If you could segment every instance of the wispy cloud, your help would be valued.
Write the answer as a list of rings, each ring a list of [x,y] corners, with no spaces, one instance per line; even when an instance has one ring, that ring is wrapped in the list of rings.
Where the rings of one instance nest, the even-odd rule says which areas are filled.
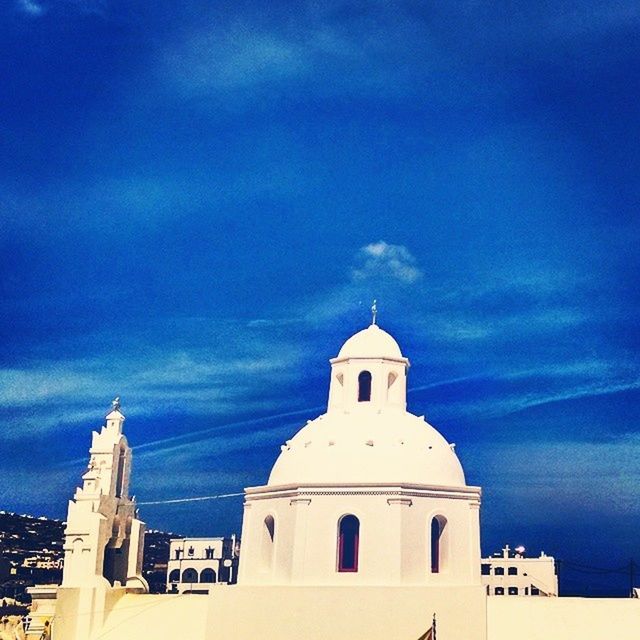
[[[281,37],[274,33],[259,31],[245,25],[236,24],[230,28],[224,28],[220,25],[196,33],[186,43],[182,43],[166,55],[168,66],[174,77],[194,90],[204,90],[212,87],[221,88],[235,88],[299,75],[308,71],[309,53],[302,44]]]
[[[635,462],[640,454],[640,438],[636,435],[630,435],[613,442],[598,443],[569,441],[564,442],[488,443],[476,449],[465,465],[469,475],[492,487],[491,495],[485,498],[485,507],[500,511],[507,518],[510,513],[527,525],[577,518],[583,527],[596,513],[609,512],[624,516],[634,523],[640,515],[640,499],[637,488],[640,477],[640,470]],[[591,536],[596,528],[592,522],[588,524]]]
[[[509,363],[485,364],[485,369],[475,374],[437,380],[427,384],[409,386],[409,399],[427,395],[429,408],[439,414],[450,417],[492,421],[528,411],[537,407],[640,390],[640,379],[636,368],[631,362],[592,360],[573,361],[540,364],[537,368],[515,368]],[[447,390],[445,403],[439,400],[437,390]],[[560,418],[557,425],[558,435],[562,432],[562,422]]]
[[[385,3],[373,2],[355,9],[352,1],[341,0],[336,2],[300,5],[294,20],[290,14],[280,15],[277,7],[267,13],[246,11],[241,18],[226,15],[224,11],[208,14],[200,11],[197,23],[181,31],[179,40],[169,43],[161,55],[162,79],[190,94],[200,95],[214,92],[249,97],[245,89],[251,88],[254,100],[262,88],[276,89],[301,87],[308,91],[331,95],[352,93],[356,87],[361,97],[369,93],[388,97],[425,92],[430,102],[451,100],[458,106],[478,90],[484,103],[488,100],[503,101],[523,88],[517,80],[509,87],[505,77],[501,78],[501,95],[484,87],[482,77],[477,75],[461,89],[444,79],[467,73],[473,76],[480,61],[508,52],[509,59],[528,59],[530,50],[556,46],[567,38],[589,39],[623,27],[636,26],[640,20],[637,3],[623,1],[612,3],[596,2],[580,8],[571,2],[555,3],[553,8],[515,5],[504,15],[476,3],[449,3],[434,10],[434,19],[420,18],[410,4],[401,2]],[[460,31],[470,34],[462,44],[456,40]],[[448,25],[434,33],[433,26],[439,20]],[[449,25],[456,25],[455,33],[449,30]]]
[[[576,360],[570,349],[538,350],[539,336],[555,336],[560,348],[565,337],[589,319],[574,301],[575,282],[559,279],[531,272],[526,278],[495,280],[482,287],[462,285],[455,294],[446,288],[431,288],[419,260],[408,247],[379,239],[355,250],[344,282],[290,305],[283,318],[271,317],[248,320],[176,320],[171,327],[182,339],[161,349],[154,346],[158,334],[167,337],[165,329],[150,327],[140,334],[100,336],[99,342],[108,353],[111,344],[118,355],[106,364],[104,355],[92,354],[76,359],[33,360],[28,367],[0,368],[0,409],[7,418],[6,437],[19,438],[25,433],[43,433],[62,427],[69,429],[98,415],[96,411],[118,393],[125,398],[127,414],[133,418],[170,413],[215,416],[215,424],[223,424],[241,411],[254,411],[257,417],[271,413],[284,415],[302,408],[309,401],[284,392],[300,384],[301,372],[311,366],[320,336],[330,335],[336,342],[325,356],[338,351],[344,319],[360,314],[365,323],[372,298],[377,297],[383,310],[392,306],[403,311],[403,329],[418,341],[429,343],[428,361],[453,375],[454,383],[488,382],[492,390],[481,398],[465,393],[448,407],[461,415],[504,416],[541,405],[637,388],[638,370],[620,358]],[[414,392],[448,385],[448,381],[424,380],[412,380]],[[73,354],[79,350],[72,344],[66,346]],[[169,433],[165,444],[170,444],[175,433]]]
[[[335,2],[325,6],[299,5],[295,21],[288,15],[277,20],[278,9],[268,14],[246,12],[242,19],[203,15],[187,36],[169,45],[163,54],[162,67],[176,87],[193,94],[234,91],[238,93],[249,87],[258,94],[261,87],[306,86],[308,90],[336,93],[352,92],[355,82],[360,91],[394,93],[400,87],[403,92],[416,90],[408,77],[405,47],[411,47],[416,56],[430,50],[432,55],[424,60],[424,67],[446,65],[446,57],[438,58],[433,54],[433,40],[420,33],[401,5],[387,6],[381,3],[372,3],[363,13],[351,11],[350,2]]]
[[[223,322],[200,320],[195,328],[187,329],[183,324],[183,334],[195,331],[212,336],[212,344],[197,343],[160,350],[153,346],[155,332],[139,335],[131,334],[127,340],[111,335],[99,336],[104,348],[114,339],[119,343],[117,359],[101,355],[86,358],[55,360],[55,349],[51,360],[32,361],[29,367],[0,369],[0,410],[5,417],[7,427],[4,433],[6,438],[19,438],[28,433],[43,435],[52,429],[73,429],[81,421],[99,418],[99,408],[106,405],[110,397],[120,394],[125,398],[127,414],[131,416],[148,416],[166,413],[190,413],[196,415],[229,416],[240,411],[274,412],[288,404],[290,399],[279,395],[278,390],[286,387],[293,378],[300,359],[299,346],[284,340],[273,327],[249,328],[242,334]]]
[[[484,415],[503,416],[519,412],[534,407],[580,399],[608,395],[640,389],[640,378],[628,380],[599,380],[585,384],[572,386],[552,392],[523,392],[517,397],[507,398],[501,401],[494,401],[491,408]]]

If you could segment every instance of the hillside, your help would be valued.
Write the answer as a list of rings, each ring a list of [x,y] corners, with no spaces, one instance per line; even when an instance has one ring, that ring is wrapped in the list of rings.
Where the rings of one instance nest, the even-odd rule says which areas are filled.
[[[37,517],[0,511],[0,597],[9,597],[24,601],[27,597],[26,587],[36,584],[59,584],[62,578],[63,548],[65,522],[45,517]],[[170,539],[179,537],[174,534],[151,530],[145,535],[145,545],[143,574],[149,582],[152,594],[164,592]]]

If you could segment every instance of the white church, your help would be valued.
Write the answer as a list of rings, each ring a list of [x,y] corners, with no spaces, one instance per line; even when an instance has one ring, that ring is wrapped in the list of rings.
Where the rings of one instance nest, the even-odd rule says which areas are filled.
[[[408,361],[394,338],[378,326],[375,322],[347,340],[331,363],[327,412],[306,424],[284,444],[264,486],[246,488],[238,584],[213,590],[207,595],[183,594],[151,595],[141,574],[144,528],[128,490],[132,455],[123,432],[124,417],[116,400],[100,433],[94,433],[88,470],[68,507],[63,581],[57,592],[51,625],[53,640],[246,639],[250,638],[324,640],[418,639],[437,635],[438,640],[637,639],[640,626],[640,599],[488,598],[480,574],[480,488],[468,485],[453,446],[430,424],[406,410]]]

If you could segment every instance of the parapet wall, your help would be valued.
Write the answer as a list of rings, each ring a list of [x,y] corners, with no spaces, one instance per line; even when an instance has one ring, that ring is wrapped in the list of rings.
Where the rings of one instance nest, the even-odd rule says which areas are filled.
[[[581,640],[637,640],[640,636],[640,599],[623,599],[543,597],[490,596],[487,601],[488,640]]]

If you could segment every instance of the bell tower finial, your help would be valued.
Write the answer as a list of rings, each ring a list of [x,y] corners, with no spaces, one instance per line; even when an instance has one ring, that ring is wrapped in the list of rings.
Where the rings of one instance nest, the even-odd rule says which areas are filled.
[[[120,411],[121,406],[120,397],[118,396],[114,398],[114,399],[111,403],[113,412],[114,411]]]
[[[375,298],[371,307],[372,319],[372,325],[376,325],[377,316],[378,312],[377,305],[377,301]]]

